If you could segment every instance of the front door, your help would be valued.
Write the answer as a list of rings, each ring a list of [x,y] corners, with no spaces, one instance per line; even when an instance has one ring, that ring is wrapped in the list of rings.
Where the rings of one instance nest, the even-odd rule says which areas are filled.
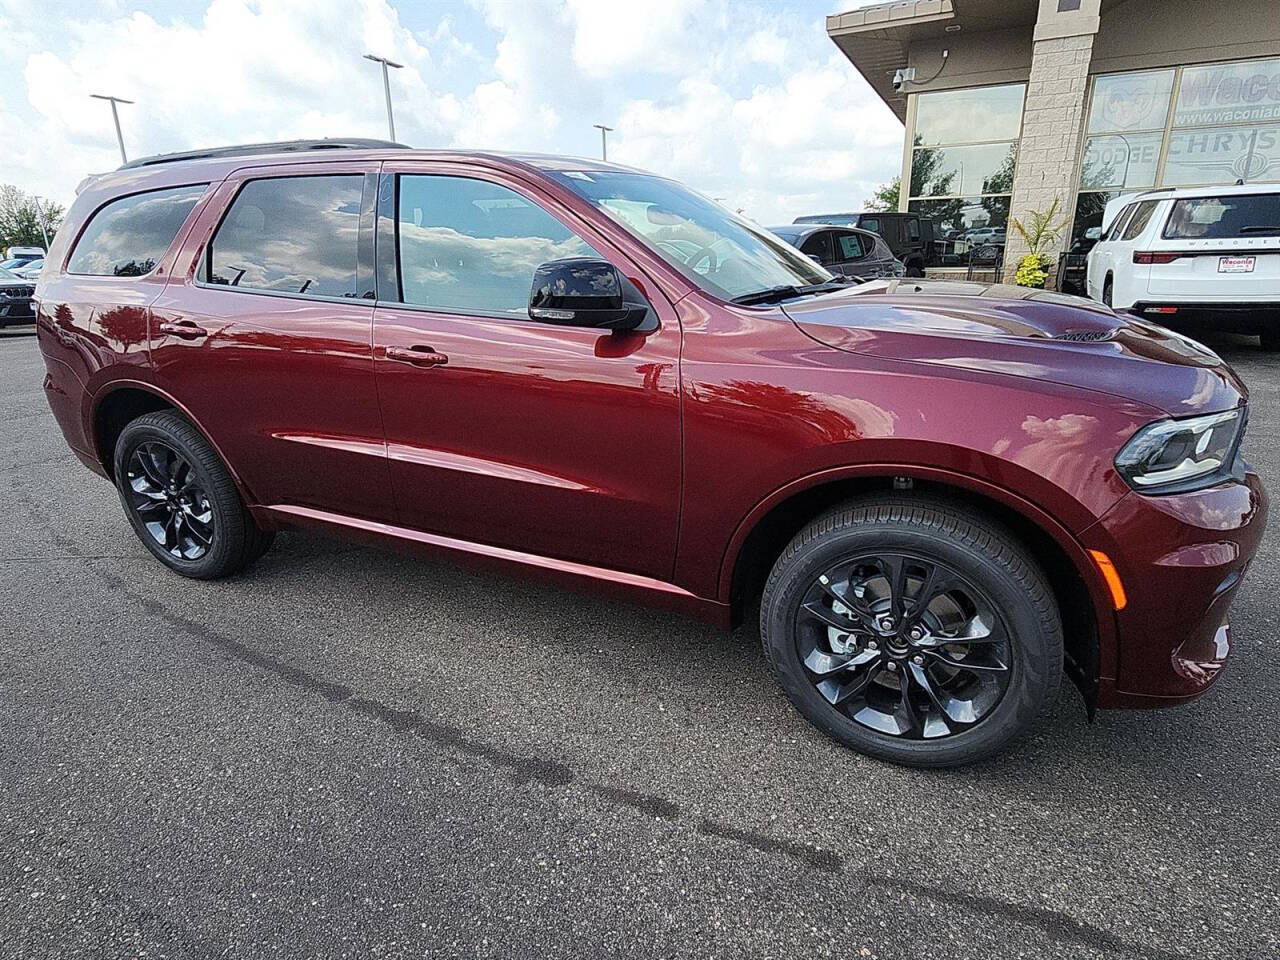
[[[545,261],[577,256],[603,256],[631,278],[637,271],[591,227],[530,183],[500,174],[454,176],[427,162],[386,164],[378,226],[379,298],[374,325],[374,356],[392,478],[401,524],[452,538],[663,579],[672,577],[680,491],[681,451],[678,381],[679,327],[670,304],[649,284],[649,302],[659,323],[651,333],[620,333],[532,321],[526,311],[534,270]],[[394,275],[384,283],[383,263]]]
[[[179,273],[152,307],[151,338],[156,382],[182,401],[260,505],[297,507],[388,522],[394,517],[371,354],[373,303],[373,221],[377,164],[311,165],[244,171],[221,185],[190,233]]]

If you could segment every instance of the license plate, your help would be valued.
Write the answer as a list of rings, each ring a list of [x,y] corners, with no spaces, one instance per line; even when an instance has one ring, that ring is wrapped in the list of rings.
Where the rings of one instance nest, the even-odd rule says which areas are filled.
[[[1218,273],[1246,273],[1253,272],[1255,268],[1256,257],[1252,256],[1245,257],[1219,257]]]

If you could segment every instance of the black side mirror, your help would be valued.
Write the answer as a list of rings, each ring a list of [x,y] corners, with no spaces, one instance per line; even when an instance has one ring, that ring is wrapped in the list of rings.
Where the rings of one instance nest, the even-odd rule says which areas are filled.
[[[625,304],[623,293],[623,279],[615,267],[606,261],[593,258],[569,258],[542,263],[535,271],[528,309],[530,318],[543,322],[623,331],[635,329],[643,323],[649,311],[646,306]]]

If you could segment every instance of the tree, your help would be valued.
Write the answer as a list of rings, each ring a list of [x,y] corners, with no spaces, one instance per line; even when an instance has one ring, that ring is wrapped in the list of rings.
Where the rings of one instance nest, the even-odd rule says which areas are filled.
[[[0,248],[7,248],[14,245],[45,247],[47,238],[50,243],[62,221],[64,211],[62,206],[56,202],[34,196],[13,185],[0,185]]]
[[[865,205],[865,209],[870,212],[892,212],[898,210],[901,185],[901,177],[895,177],[890,182],[879,186]]]

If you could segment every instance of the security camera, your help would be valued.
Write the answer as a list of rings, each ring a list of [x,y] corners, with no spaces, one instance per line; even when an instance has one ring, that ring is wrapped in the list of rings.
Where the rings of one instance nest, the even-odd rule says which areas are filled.
[[[892,80],[892,85],[895,91],[901,91],[906,83],[914,81],[916,74],[915,68],[900,69],[896,70]]]

